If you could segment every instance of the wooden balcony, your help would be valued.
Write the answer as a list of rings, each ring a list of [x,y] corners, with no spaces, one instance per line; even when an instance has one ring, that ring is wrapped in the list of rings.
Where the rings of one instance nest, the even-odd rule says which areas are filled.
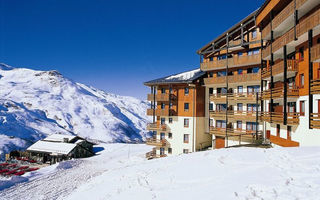
[[[159,123],[160,124],[156,123],[151,123],[147,124],[147,130],[152,131],[160,131],[165,132],[169,131],[169,127],[165,124],[162,124],[162,125]]]
[[[210,127],[210,134],[212,134],[216,136],[217,137],[221,137],[225,138],[228,137],[229,139],[236,140],[240,139],[239,140],[248,142],[253,141],[256,139],[256,134],[257,132],[254,130],[233,129],[231,128],[225,129],[227,128],[220,128]],[[258,131],[258,138],[260,138],[262,136],[262,132],[260,131]]]
[[[223,111],[210,111],[210,118],[215,118],[217,120],[225,120],[226,118],[226,114],[228,114],[228,119],[229,119],[233,118],[234,112],[235,111],[227,111],[229,112]]]
[[[291,16],[294,14],[295,10],[294,1],[292,1],[277,15],[276,15],[272,21],[272,26],[273,30],[277,29],[279,26],[281,24]],[[268,37],[271,32],[271,23],[269,23],[262,31],[262,38],[265,39]],[[298,9],[308,0],[296,0],[296,9]],[[293,21],[293,16],[292,19]]]
[[[155,116],[176,116],[177,114],[177,112],[175,110],[171,109],[155,109]],[[147,109],[147,115],[149,116],[153,116],[153,109]]]
[[[224,94],[210,94],[210,101],[212,101],[218,103],[225,103],[227,99],[226,97],[228,96],[228,102],[232,103],[243,102],[256,102],[257,94],[255,93],[226,93]],[[261,95],[259,94],[258,94],[259,96]]]
[[[259,82],[261,79],[261,75],[260,71],[257,73],[253,73],[237,75],[229,75],[228,78],[228,83],[235,84],[239,83],[240,82]],[[226,84],[227,78],[227,76],[221,76],[219,77],[213,77],[205,78],[204,81],[205,85],[217,85]]]
[[[262,112],[261,115],[261,120],[264,121],[271,123],[280,124],[282,124],[284,121],[284,113],[282,112]],[[287,124],[290,125],[299,125],[299,119],[300,113],[296,113],[291,112],[287,113]]]
[[[274,76],[279,75],[283,75],[284,71],[284,62],[282,59],[281,61],[272,66],[272,75]],[[297,72],[298,70],[298,61],[296,60],[287,60],[287,72]],[[264,68],[262,71],[262,78],[265,79],[269,78],[271,75],[271,69],[269,66],[268,68]]]
[[[166,94],[155,94],[155,97],[154,94],[148,94],[148,96],[147,100],[150,101],[155,101],[153,100],[157,101],[168,102],[170,99],[173,100],[175,99],[175,95],[174,94],[170,94],[164,93]]]
[[[213,118],[217,120],[226,120],[226,114],[228,114],[228,121],[230,121],[235,122],[240,120],[243,121],[248,121],[252,122],[256,121],[256,116],[257,112],[253,111],[227,111],[229,112],[223,111],[210,111],[210,118]],[[260,116],[258,112],[258,120],[260,120]]]
[[[146,153],[146,158],[148,159],[152,159],[156,158],[156,148],[153,148],[152,151]]]
[[[296,33],[297,37],[299,37],[308,32],[309,30],[314,28],[320,24],[320,9],[318,9],[318,10],[311,14],[311,15],[300,20],[296,27]],[[287,45],[292,42],[294,41],[294,27],[288,31],[284,34],[276,39],[272,44],[272,53],[274,53],[280,49],[285,45]],[[270,44],[269,47],[265,48],[262,53],[264,58],[268,57],[271,53],[270,48]]]
[[[317,44],[313,46],[311,50],[311,61],[314,62],[320,62],[320,44]]]
[[[229,67],[246,66],[255,65],[260,63],[261,61],[260,56],[260,52],[259,54],[247,56],[242,56],[238,57],[238,56],[232,58],[228,58],[228,65]],[[227,59],[222,59],[224,60],[218,60],[206,62],[201,63],[200,68],[201,66],[201,70],[205,71],[218,69],[222,69],[226,68],[227,63]]]
[[[284,96],[284,88],[282,87],[278,87],[280,88],[276,88],[265,90],[261,93],[261,96],[263,100],[267,100],[271,99],[271,95],[273,99],[283,98]],[[292,88],[288,87],[287,92],[287,97],[290,98],[298,98],[299,96],[299,89],[297,88]]]
[[[311,128],[318,129],[320,129],[320,113],[311,113]]]
[[[149,145],[158,147],[162,147],[169,146],[170,144],[167,140],[163,139],[159,140],[161,139],[152,138],[148,138],[146,141],[146,144]]]
[[[311,90],[311,94],[320,94],[320,79],[314,79],[316,80],[311,80],[311,87],[310,85]]]

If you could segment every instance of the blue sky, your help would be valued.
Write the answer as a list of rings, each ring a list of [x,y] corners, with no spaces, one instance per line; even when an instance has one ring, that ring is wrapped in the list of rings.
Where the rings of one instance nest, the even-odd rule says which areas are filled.
[[[235,0],[223,1],[207,0],[164,0],[160,1],[150,0],[124,1],[114,0],[0,0],[0,61],[16,67],[26,67],[41,70],[57,70],[66,76],[78,82],[84,83],[112,93],[145,99],[149,89],[142,84],[145,81],[199,67],[199,57],[196,53],[197,50],[262,5],[263,0],[245,0],[241,1]]]

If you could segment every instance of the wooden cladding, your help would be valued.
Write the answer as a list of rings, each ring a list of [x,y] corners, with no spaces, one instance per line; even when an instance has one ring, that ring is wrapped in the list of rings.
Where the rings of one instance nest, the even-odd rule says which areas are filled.
[[[261,115],[261,120],[264,121],[271,123],[275,123],[282,124],[284,121],[284,113],[282,112],[262,112]],[[289,112],[288,114],[287,112],[287,124],[290,125],[299,125],[299,119],[300,113]]]
[[[228,61],[228,65],[229,67],[246,66],[258,64],[261,62],[260,55],[261,54],[254,54],[256,55],[244,56],[244,55],[242,56],[225,59],[219,60],[210,61],[201,63],[200,66],[201,70],[206,71],[210,70],[221,69],[226,68],[227,64],[227,59]]]
[[[276,15],[272,21],[272,28],[275,29],[290,16],[291,16],[294,14],[295,10],[294,5],[294,1],[292,1],[277,15]],[[269,33],[270,35],[271,29],[271,23],[269,23],[262,31],[262,38],[264,39],[266,38]],[[298,9],[308,0],[296,0],[296,8]]]
[[[247,82],[259,82],[261,79],[261,75],[260,71],[257,73],[253,73],[237,75],[229,75],[228,78],[228,83],[232,83]],[[226,84],[227,79],[226,76],[221,76],[219,77],[213,77],[205,78],[204,81],[205,85],[218,84]]]
[[[318,45],[314,45],[311,50],[311,62],[320,62],[320,44],[316,44]]]
[[[167,140],[163,139],[159,140],[161,139],[151,138],[147,138],[146,143],[148,145],[156,146],[158,147],[162,147],[169,146],[170,144]]]
[[[166,94],[159,93],[161,94],[155,94],[155,97],[154,94],[148,94],[147,99],[148,97],[148,101],[154,101],[154,97],[155,99],[155,101],[159,101],[168,102],[170,99],[170,97],[172,101],[173,100],[175,99],[175,95],[174,94],[170,94],[164,93]]]
[[[226,118],[226,113],[228,116],[228,121],[235,121],[239,120],[246,121],[252,121],[250,122],[256,121],[256,116],[257,112],[255,111],[234,111],[228,110],[227,112],[225,111],[210,111],[210,116],[211,118],[215,118],[217,120],[225,120]],[[259,112],[258,114],[258,120],[260,119]]]
[[[246,137],[252,139],[256,139],[256,131],[254,130],[249,130],[235,129],[231,128],[225,129],[227,128],[222,128],[210,127],[210,134],[214,134],[217,137],[233,137],[237,136]],[[258,131],[258,137],[259,139],[262,135],[262,132],[260,131]]]
[[[282,59],[281,61],[272,66],[272,74],[273,76],[283,74],[284,72],[284,62]],[[287,60],[287,71],[290,72],[297,72],[298,70],[298,61],[296,60]],[[267,78],[271,76],[271,67],[267,67],[262,70],[262,79]]]
[[[155,116],[176,116],[177,114],[175,110],[171,109],[155,109]],[[147,109],[147,115],[149,116],[153,116],[153,109]]]
[[[150,124],[147,124],[147,130],[154,131],[161,131],[165,132],[169,131],[169,127],[165,124],[152,123],[148,123]]]
[[[319,9],[310,15],[300,20],[296,27],[296,33],[297,37],[299,37],[308,32],[308,30],[312,29],[319,25],[320,23],[320,9]],[[284,34],[275,40],[272,44],[272,51],[273,53],[294,40],[294,27],[288,31]],[[264,58],[270,55],[271,53],[270,49],[270,45],[264,49],[262,53]]]
[[[226,98],[228,95],[228,101],[242,102],[256,102],[256,93],[229,93],[227,94],[210,94],[210,101],[217,102],[226,102]]]
[[[311,113],[311,128],[320,129],[320,113]]]
[[[284,96],[284,89],[283,87],[279,87],[277,88],[276,88],[265,90],[261,93],[261,96],[263,100],[267,100],[271,99],[271,95],[273,99],[279,98],[283,98]],[[290,98],[298,98],[299,96],[299,89],[297,88],[292,88],[288,87],[287,92],[287,97]]]
[[[310,85],[311,90],[311,94],[320,94],[320,79],[315,79],[317,80],[311,80],[311,87]]]

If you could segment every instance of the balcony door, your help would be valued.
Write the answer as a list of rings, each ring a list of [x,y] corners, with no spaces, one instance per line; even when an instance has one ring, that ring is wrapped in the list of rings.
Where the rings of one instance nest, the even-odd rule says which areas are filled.
[[[224,120],[217,120],[216,123],[216,128],[220,129],[224,128],[222,129],[226,128],[226,121]]]
[[[256,86],[247,86],[247,93],[250,94],[255,94],[260,91],[260,86],[258,85],[254,85]]]
[[[160,140],[164,140],[165,138],[165,133],[161,132],[160,135]]]

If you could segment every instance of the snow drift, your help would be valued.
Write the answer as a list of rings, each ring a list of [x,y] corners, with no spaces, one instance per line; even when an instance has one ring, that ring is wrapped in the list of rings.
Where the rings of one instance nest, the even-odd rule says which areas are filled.
[[[65,77],[57,71],[39,71],[22,68],[14,68],[5,64],[0,64],[0,152],[1,156],[12,149],[24,149],[32,143],[49,135],[54,133],[75,134],[85,138],[89,138],[106,142],[140,142],[144,140],[149,133],[145,130],[146,124],[150,121],[146,114],[146,110],[148,103],[132,97],[127,97],[110,94],[86,85],[75,82]]]

